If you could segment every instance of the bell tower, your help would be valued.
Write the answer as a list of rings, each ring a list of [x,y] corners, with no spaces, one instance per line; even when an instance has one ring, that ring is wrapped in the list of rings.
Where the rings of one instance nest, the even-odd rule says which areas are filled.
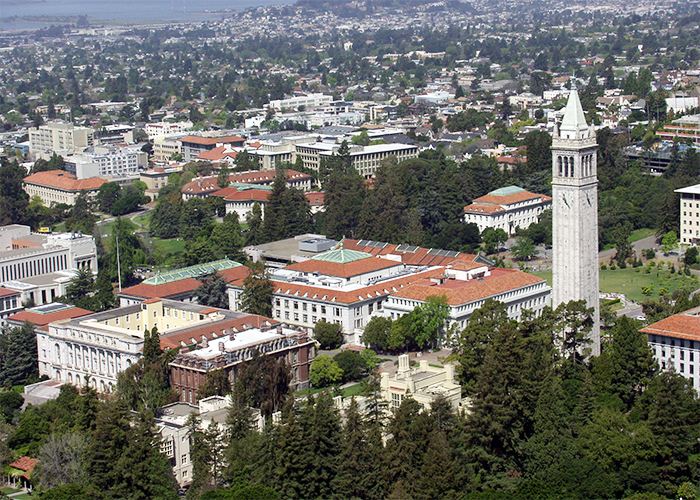
[[[594,326],[589,334],[591,355],[600,355],[600,318],[599,295],[597,174],[597,143],[594,128],[587,125],[577,90],[573,86],[560,127],[555,126],[552,143],[553,167],[552,189],[553,209],[553,307],[574,300],[585,300],[589,306],[594,308]]]

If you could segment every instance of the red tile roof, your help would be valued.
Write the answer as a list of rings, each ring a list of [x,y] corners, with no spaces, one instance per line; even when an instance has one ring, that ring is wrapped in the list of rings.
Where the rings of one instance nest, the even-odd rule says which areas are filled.
[[[204,160],[215,161],[219,161],[226,158],[235,158],[237,154],[237,151],[233,151],[227,146],[220,146],[213,149],[200,153],[197,157],[197,159]]]
[[[672,316],[645,327],[640,330],[641,333],[660,335],[690,340],[700,340],[700,307],[698,307]]]
[[[551,201],[551,197],[544,195],[532,193],[527,191],[501,196],[488,194],[475,199],[474,203],[490,203],[506,205],[539,198],[544,202],[547,201]]]
[[[443,269],[430,270],[412,275],[397,277],[396,279],[383,281],[377,284],[350,291],[343,291],[325,287],[320,287],[293,282],[279,281],[272,280],[275,288],[275,293],[287,295],[291,297],[304,297],[344,304],[351,304],[371,298],[376,297],[380,297],[389,295],[414,282],[424,280],[444,273]]]
[[[274,183],[276,171],[250,171],[244,172],[232,173],[229,177],[230,182],[250,184],[261,184],[266,185]],[[184,185],[181,191],[186,194],[201,194],[206,192],[215,193],[220,189],[217,182],[219,176],[210,176],[195,179]],[[285,177],[289,183],[300,181],[312,178],[308,175],[293,170],[286,170]]]
[[[337,277],[348,278],[371,272],[402,265],[402,263],[382,258],[365,258],[354,262],[342,263],[338,263],[311,259],[306,261],[295,263],[288,266],[285,269],[310,273],[318,272],[324,275]]]
[[[165,335],[161,336],[160,343],[162,349],[180,347],[182,341],[187,345],[192,344],[191,338],[195,340],[198,344],[204,335],[209,341],[229,334],[226,330],[242,331],[252,328],[260,328],[263,323],[267,322],[272,325],[278,324],[279,321],[257,315],[251,314],[238,318],[214,323],[197,328]]]
[[[26,184],[32,184],[49,187],[66,191],[77,192],[84,190],[90,191],[99,189],[104,184],[108,182],[98,177],[78,180],[75,175],[59,170],[52,170],[35,173],[23,179]]]
[[[157,298],[168,298],[182,294],[191,293],[202,283],[194,278],[187,278],[181,280],[155,285],[141,283],[122,290],[121,295],[134,297],[154,299]],[[248,274],[249,270],[246,266],[241,266],[219,272],[228,283],[242,285],[243,281]]]
[[[311,205],[322,205],[324,202],[324,192],[321,192],[311,191],[304,194]]]
[[[476,213],[483,213],[490,214],[504,212],[507,210],[499,205],[490,205],[472,204],[463,208],[465,212]]]
[[[12,315],[7,318],[7,320],[16,323],[25,323],[23,322],[28,321],[39,327],[44,327],[52,322],[76,318],[92,314],[94,312],[76,307],[71,307],[57,311],[43,314],[29,310],[24,310]]]
[[[430,296],[445,296],[449,305],[457,306],[492,297],[508,291],[543,282],[544,280],[518,270],[493,269],[491,276],[486,277],[482,280],[474,279],[467,281],[449,280],[442,286],[426,279],[408,286],[395,293],[394,297],[424,301]]]
[[[20,292],[15,291],[0,287],[0,297],[11,296],[15,295],[18,296],[20,295]]]
[[[39,459],[33,459],[27,456],[23,456],[10,464],[10,467],[21,470],[27,472],[31,472],[35,466],[39,463]]]

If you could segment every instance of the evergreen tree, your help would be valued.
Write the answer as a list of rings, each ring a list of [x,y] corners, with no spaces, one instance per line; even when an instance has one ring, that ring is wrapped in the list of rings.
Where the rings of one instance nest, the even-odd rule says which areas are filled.
[[[104,404],[98,413],[96,418],[95,431],[88,450],[88,458],[92,481],[99,490],[103,492],[111,491],[121,479],[119,472],[115,466],[127,449],[128,436],[131,431],[129,415],[126,405],[120,401],[115,401]]]
[[[126,446],[116,462],[112,464],[114,469],[113,474],[115,481],[106,492],[106,497],[110,499],[117,499],[130,498],[136,500],[174,500],[178,498],[177,491],[177,485],[167,458],[160,452],[160,438],[155,429],[155,421],[151,412],[140,412],[136,417],[134,425],[128,432]]]
[[[224,278],[221,274],[215,272],[205,276],[200,279],[200,285],[195,289],[194,294],[199,304],[224,309],[229,309],[229,301],[227,289],[227,284]]]
[[[29,197],[23,188],[26,171],[15,159],[11,161],[4,157],[0,158],[0,225],[19,224],[27,223],[29,215],[28,211]]]
[[[94,306],[92,295],[94,290],[95,284],[93,273],[90,268],[84,267],[76,271],[75,275],[71,278],[69,283],[66,288],[66,298],[69,303],[88,310],[92,310]]]
[[[245,312],[252,314],[257,314],[266,317],[271,317],[272,313],[273,285],[266,272],[261,262],[255,262],[250,264],[250,271],[244,280],[241,304],[241,309]]]
[[[16,385],[24,383],[28,379],[38,377],[38,356],[37,339],[34,325],[29,322],[24,322],[21,327],[5,327],[0,340],[1,380],[3,385]]]
[[[352,498],[363,499],[383,498],[385,494],[385,487],[382,475],[383,463],[383,446],[378,434],[371,432],[367,422],[360,413],[357,402],[353,396],[348,408],[345,413],[345,422],[340,438],[337,474],[333,479],[331,485],[335,498],[342,499]]]
[[[227,164],[223,163],[219,171],[217,179],[217,185],[221,188],[225,188],[229,186],[230,180],[230,170]]]
[[[311,459],[311,469],[304,483],[301,498],[330,498],[333,492],[331,484],[337,473],[339,448],[339,417],[334,405],[332,397],[328,391],[324,391],[315,398],[309,397],[301,420],[305,436],[305,445],[302,452]]]
[[[313,466],[313,458],[310,454],[305,452],[306,446],[306,436],[295,410],[293,400],[289,400],[283,411],[283,419],[279,431],[275,464],[276,489],[280,494],[282,500],[295,500],[301,498],[310,498],[307,494],[306,485]]]
[[[225,370],[224,368],[218,368],[220,369],[210,370],[206,374],[205,382],[198,388],[197,395],[198,399],[204,399],[211,396],[225,396],[231,392],[231,385]]]
[[[638,331],[633,321],[624,315],[620,320],[612,335],[612,342],[609,348],[609,352],[612,370],[612,390],[626,403],[628,408],[632,407],[634,398],[642,392],[646,386],[655,364],[652,352],[647,343],[646,335]]]
[[[259,203],[255,202],[251,211],[247,216],[247,222],[249,229],[246,239],[246,246],[262,244],[264,242],[262,209]]]
[[[112,309],[116,304],[116,298],[114,292],[114,288],[110,279],[110,274],[108,269],[103,267],[98,271],[98,275],[94,287],[96,293],[92,298],[93,300],[92,309],[96,312]]]

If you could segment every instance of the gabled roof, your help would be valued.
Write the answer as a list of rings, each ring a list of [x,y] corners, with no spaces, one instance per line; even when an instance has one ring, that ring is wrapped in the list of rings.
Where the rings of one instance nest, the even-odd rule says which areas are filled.
[[[160,345],[162,349],[169,348],[176,348],[181,346],[183,341],[187,345],[192,344],[191,339],[195,339],[198,344],[202,340],[202,335],[208,340],[212,340],[227,335],[226,331],[241,331],[252,328],[259,328],[265,323],[272,325],[278,324],[279,321],[253,314],[249,314],[238,318],[222,321],[192,329],[183,330],[164,335],[160,337]]]
[[[194,277],[187,277],[182,279],[158,284],[151,284],[144,282],[122,290],[119,295],[124,296],[140,298],[167,298],[177,296],[183,294],[190,294],[202,283]],[[230,284],[237,284],[242,286],[243,281],[248,274],[249,270],[246,266],[239,266],[224,270],[220,272],[226,282]]]
[[[44,306],[40,306],[37,308],[27,309],[16,313],[8,317],[7,320],[15,324],[20,324],[28,321],[40,328],[45,326],[52,322],[76,318],[92,314],[94,312],[73,306],[68,306],[49,312],[43,312],[37,311]]]
[[[391,255],[400,257],[402,263],[409,265],[428,265],[433,266],[440,265],[444,265],[452,262],[456,259],[470,261],[479,261],[493,265],[494,263],[489,261],[479,254],[470,254],[453,251],[447,251],[439,249],[426,248],[404,244],[399,245],[381,242],[362,240],[344,239],[344,248],[353,249],[369,253],[375,256],[380,256]]]
[[[240,143],[244,143],[245,139],[241,137],[235,136],[213,137],[211,138],[188,135],[178,140],[183,143],[190,143],[202,145],[215,145],[221,143],[221,144]]]

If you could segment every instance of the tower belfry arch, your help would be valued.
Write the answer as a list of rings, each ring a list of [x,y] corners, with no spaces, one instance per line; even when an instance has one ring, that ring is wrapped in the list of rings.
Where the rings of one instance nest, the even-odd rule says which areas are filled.
[[[553,307],[571,301],[585,300],[589,307],[594,308],[594,326],[589,334],[591,355],[600,355],[600,318],[599,293],[598,236],[597,157],[597,143],[594,127],[587,124],[577,91],[574,86],[571,91],[561,124],[554,129],[552,144],[553,249]]]

